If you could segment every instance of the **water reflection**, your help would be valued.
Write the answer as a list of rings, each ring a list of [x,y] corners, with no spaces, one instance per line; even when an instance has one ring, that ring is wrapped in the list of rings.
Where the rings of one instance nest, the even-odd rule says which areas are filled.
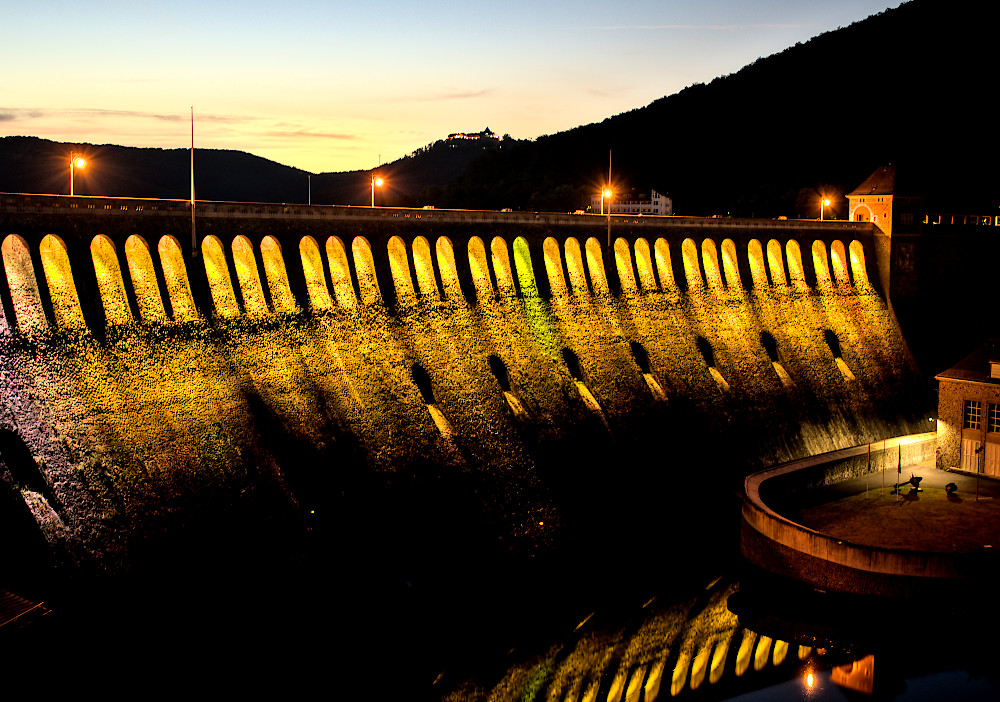
[[[938,699],[927,673],[949,672],[953,699],[1000,699],[1000,677],[992,666],[997,647],[987,632],[995,622],[978,621],[975,626],[966,626],[967,616],[952,608],[951,616],[936,616],[949,608],[938,602],[935,615],[927,607],[900,608],[896,602],[844,599],[744,573],[712,581],[704,590],[680,601],[663,602],[656,597],[614,621],[591,615],[570,634],[541,651],[509,664],[499,679],[468,678],[459,684],[442,685],[440,700],[550,700],[554,702],[648,702],[671,699],[721,700],[732,699],[818,700],[866,697],[890,700],[907,691],[906,699]]]

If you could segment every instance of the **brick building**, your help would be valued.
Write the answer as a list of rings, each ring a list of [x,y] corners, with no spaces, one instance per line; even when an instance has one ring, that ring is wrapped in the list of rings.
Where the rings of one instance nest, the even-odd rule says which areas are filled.
[[[939,468],[957,469],[1000,477],[1000,340],[994,339],[983,345],[956,365],[936,376],[939,383],[937,443],[937,464]]]

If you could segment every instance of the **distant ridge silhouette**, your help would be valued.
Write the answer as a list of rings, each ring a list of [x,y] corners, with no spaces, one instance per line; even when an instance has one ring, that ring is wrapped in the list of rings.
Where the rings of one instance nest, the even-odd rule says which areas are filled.
[[[391,184],[378,198],[384,205],[571,211],[585,207],[606,173],[611,149],[617,187],[669,193],[679,214],[708,215],[818,217],[820,190],[833,196],[832,217],[846,215],[842,197],[878,166],[893,162],[934,209],[995,209],[1000,191],[1000,175],[991,155],[989,96],[995,89],[990,41],[969,28],[989,25],[994,9],[972,0],[914,0],[850,25],[823,34],[705,84],[697,84],[645,106],[595,123],[533,140],[502,139],[499,148],[455,148],[443,139],[381,168]],[[188,150],[81,145],[96,165],[77,180],[77,193],[149,197],[188,198]],[[305,203],[308,196],[308,173],[239,151],[197,149],[196,172],[199,199]],[[0,137],[0,192],[67,192],[64,162],[70,146],[32,137]],[[318,204],[367,204],[370,200],[369,171],[312,174],[312,200]]]

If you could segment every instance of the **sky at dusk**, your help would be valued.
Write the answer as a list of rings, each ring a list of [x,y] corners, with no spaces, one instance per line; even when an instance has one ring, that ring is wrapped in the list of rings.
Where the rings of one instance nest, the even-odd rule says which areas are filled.
[[[190,113],[194,109],[196,147],[240,150],[312,172],[366,169],[393,160],[455,132],[490,129],[517,138],[536,138],[641,107],[692,84],[734,72],[756,59],[900,4],[883,0],[686,0],[620,0],[615,3],[513,0],[495,5],[443,1],[358,3],[304,1],[266,2],[117,0],[5,2],[3,10],[4,39],[0,44],[0,136],[26,135],[61,141],[171,148],[190,145]],[[844,80],[832,66],[830,76],[817,76],[817,88]]]

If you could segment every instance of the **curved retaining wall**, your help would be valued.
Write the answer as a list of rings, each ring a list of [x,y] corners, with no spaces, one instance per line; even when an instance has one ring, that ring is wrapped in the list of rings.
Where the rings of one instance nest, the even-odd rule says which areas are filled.
[[[784,498],[811,488],[838,482],[866,474],[869,448],[865,445],[795,461],[748,476],[745,481],[745,496],[742,509],[741,552],[752,564],[778,575],[802,581],[822,589],[849,593],[891,596],[924,594],[937,589],[947,589],[944,581],[977,577],[983,564],[979,554],[953,554],[909,551],[859,545],[832,537],[792,521],[768,506],[766,494]],[[872,447],[873,465],[892,457],[894,466],[898,448],[904,467],[935,457],[936,433],[930,432],[891,439]]]

